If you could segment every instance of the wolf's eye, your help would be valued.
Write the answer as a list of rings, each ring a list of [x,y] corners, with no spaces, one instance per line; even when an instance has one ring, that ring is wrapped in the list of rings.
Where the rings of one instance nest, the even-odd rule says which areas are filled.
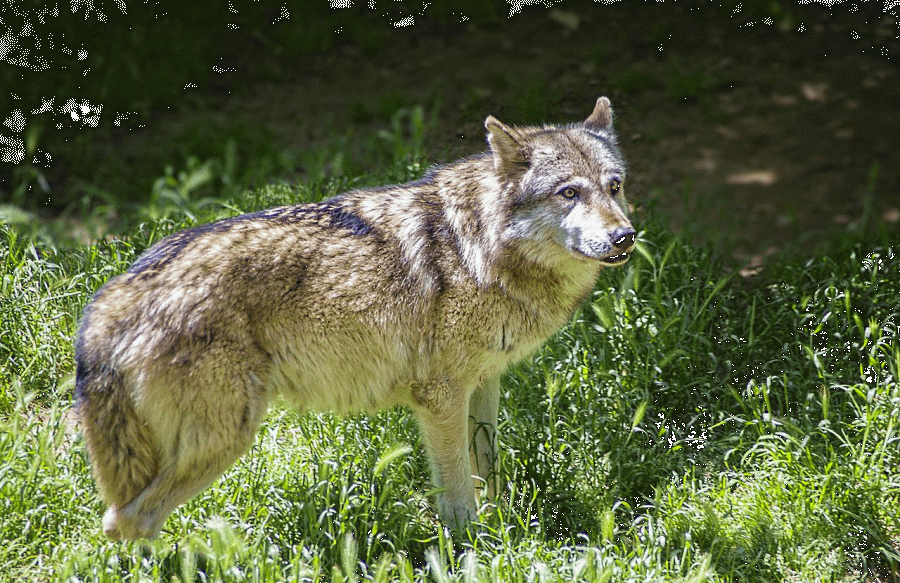
[[[578,197],[578,190],[570,186],[571,187],[566,187],[557,192],[559,195],[567,199],[574,199]]]
[[[610,181],[609,186],[610,191],[613,197],[619,193],[621,185],[621,180],[615,178]]]

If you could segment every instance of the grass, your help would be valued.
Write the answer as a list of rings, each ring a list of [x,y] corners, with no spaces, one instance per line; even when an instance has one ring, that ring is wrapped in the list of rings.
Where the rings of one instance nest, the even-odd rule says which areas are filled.
[[[242,92],[271,80],[281,80],[309,56],[350,47],[369,58],[389,44],[396,29],[390,22],[425,11],[425,6],[392,5],[337,9],[330,4],[291,0],[274,7],[256,2],[241,6],[207,2],[162,6],[145,3],[133,6],[77,4],[64,11],[29,1],[4,14],[4,31],[22,31],[3,52],[4,67],[0,67],[0,86],[16,90],[0,92],[0,111],[4,120],[16,111],[25,126],[13,134],[8,154],[18,161],[0,165],[0,217],[15,213],[23,221],[61,213],[78,214],[103,203],[116,208],[135,200],[145,203],[150,184],[144,181],[169,165],[178,166],[190,155],[205,159],[223,156],[221,147],[230,140],[237,144],[235,175],[244,186],[296,173],[303,127],[290,138],[267,135],[255,123],[208,114],[222,103],[216,96]],[[497,11],[486,0],[469,0],[453,5],[481,23],[497,22]],[[164,133],[145,137],[146,143],[133,152],[122,149],[124,135],[149,123]],[[375,112],[359,111],[355,117],[372,115],[388,121],[404,104],[402,95],[395,95],[378,104]],[[440,21],[458,22],[461,15],[442,8],[433,12]],[[165,112],[194,110],[178,118],[193,120],[182,125]],[[88,115],[76,115],[81,105],[92,112]]]
[[[151,243],[186,226],[269,206],[329,196],[354,185],[403,181],[423,173],[421,139],[429,124],[422,109],[404,108],[367,146],[377,168],[362,180],[358,167],[339,157],[341,138],[308,165],[311,170],[303,183],[231,188],[228,155],[199,158],[160,177],[149,205],[139,208],[122,233],[90,245],[58,244],[44,233],[0,226],[0,565],[0,580],[79,581],[894,581],[900,578],[900,359],[900,242],[885,233],[849,233],[816,255],[788,257],[753,281],[727,274],[717,253],[691,246],[648,218],[642,221],[639,251],[626,267],[604,273],[592,297],[564,330],[504,377],[500,435],[502,496],[468,533],[445,531],[437,520],[426,462],[411,417],[401,409],[355,418],[273,411],[254,446],[222,479],[171,516],[160,539],[150,543],[112,543],[103,538],[98,523],[102,513],[70,407],[73,381],[72,340],[81,309],[104,280],[124,270]]]

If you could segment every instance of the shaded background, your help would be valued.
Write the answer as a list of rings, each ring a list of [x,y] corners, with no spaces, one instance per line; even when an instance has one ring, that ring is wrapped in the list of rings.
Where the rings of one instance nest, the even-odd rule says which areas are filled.
[[[161,178],[183,185],[182,196],[219,200],[268,181],[363,175],[380,162],[378,148],[399,147],[398,138],[420,142],[427,163],[446,161],[484,147],[483,118],[490,113],[511,124],[576,121],[586,116],[598,94],[612,98],[621,144],[631,165],[629,191],[638,216],[652,208],[692,240],[724,246],[736,267],[751,273],[779,250],[825,241],[834,230],[868,228],[896,231],[900,217],[898,27],[897,6],[879,2],[796,3],[773,0],[728,1],[507,3],[476,0],[438,4],[405,1],[259,2],[74,2],[46,7],[37,2],[11,2],[4,8],[0,42],[0,217],[9,222],[38,223],[61,220],[83,240],[128,227],[143,216],[135,210],[161,193]]]

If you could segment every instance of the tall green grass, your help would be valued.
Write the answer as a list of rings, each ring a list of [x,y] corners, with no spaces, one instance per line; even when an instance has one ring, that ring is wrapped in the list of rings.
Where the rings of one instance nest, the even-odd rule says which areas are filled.
[[[70,405],[73,376],[72,340],[82,306],[106,279],[124,270],[152,242],[189,225],[273,205],[328,196],[361,182],[323,158],[322,171],[305,183],[234,191],[229,198],[210,197],[189,178],[203,163],[160,184],[172,192],[146,208],[139,224],[93,245],[60,247],[43,237],[0,226],[0,541],[0,580],[101,581],[892,581],[900,577],[900,349],[896,341],[900,307],[900,240],[851,233],[817,255],[788,257],[749,282],[725,271],[718,256],[670,234],[651,216],[643,224],[638,251],[625,267],[603,273],[594,294],[566,328],[504,377],[500,435],[501,496],[468,532],[446,532],[437,520],[427,467],[413,421],[402,408],[371,416],[302,415],[277,409],[261,429],[256,446],[217,483],[171,516],[157,542],[115,543],[104,540],[98,524],[102,512]],[[403,181],[424,171],[414,134],[425,120],[412,109],[383,140],[385,156],[367,183]]]

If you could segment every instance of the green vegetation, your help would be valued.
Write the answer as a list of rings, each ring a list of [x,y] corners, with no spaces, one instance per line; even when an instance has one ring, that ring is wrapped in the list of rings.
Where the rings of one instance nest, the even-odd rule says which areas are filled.
[[[306,171],[297,161],[297,139],[264,134],[253,122],[210,115],[224,98],[297,75],[298,62],[349,48],[368,62],[402,33],[394,23],[412,17],[442,24],[467,22],[494,28],[509,11],[489,0],[460,0],[449,6],[403,0],[381,3],[323,2],[288,0],[277,4],[206,1],[167,4],[75,3],[65,8],[33,0],[24,0],[2,13],[4,41],[0,45],[0,126],[15,146],[3,145],[6,155],[20,160],[0,163],[0,220],[26,222],[62,214],[80,216],[88,209],[99,216],[107,209],[148,201],[149,179],[168,166],[180,166],[187,157],[221,158],[223,151],[208,151],[234,140],[241,186],[265,183],[259,178],[291,178]],[[350,106],[353,123],[390,119],[397,110],[411,105],[403,93],[394,93],[371,105],[370,95]],[[145,126],[154,128],[153,135],[133,149],[121,147],[129,132],[148,133]],[[1,124],[15,114],[22,118],[23,130]]]
[[[145,202],[149,185],[143,182],[169,165],[181,165],[189,155],[203,159],[223,156],[222,146],[233,139],[241,184],[263,184],[262,177],[288,178],[305,170],[297,164],[296,141],[262,133],[254,123],[204,113],[181,116],[189,119],[183,126],[176,120],[156,121],[175,112],[216,110],[222,96],[290,75],[299,60],[347,46],[370,58],[391,41],[392,22],[425,11],[422,3],[394,2],[379,6],[335,9],[331,3],[289,0],[276,6],[258,2],[226,4],[200,1],[162,6],[156,3],[94,5],[77,3],[65,9],[27,0],[2,14],[4,32],[10,31],[0,59],[0,123],[16,111],[25,128],[8,133],[14,126],[1,125],[8,139],[21,140],[21,161],[0,163],[0,218],[27,221],[40,216],[66,214],[78,216],[88,210]],[[454,10],[479,11],[475,21],[488,24],[498,19],[496,8],[485,0],[468,0],[454,4]],[[162,131],[134,150],[122,148],[123,136],[148,124]],[[406,104],[400,94],[379,104],[376,112],[358,111],[355,120],[371,115],[386,120]],[[458,23],[463,14],[437,8],[437,18]],[[120,163],[109,164],[110,156]]]
[[[251,3],[196,5],[129,4],[127,16],[111,3],[105,16],[89,2],[37,20],[18,10],[4,15],[28,59],[47,57],[47,69],[0,68],[2,111],[25,111],[24,162],[0,167],[0,583],[7,581],[784,581],[900,581],[900,238],[877,229],[878,162],[873,161],[858,230],[835,234],[826,249],[781,257],[754,279],[730,273],[725,249],[737,235],[724,216],[713,248],[696,247],[708,224],[689,221],[677,237],[653,214],[654,184],[648,184],[639,251],[627,266],[606,273],[571,325],[504,377],[501,419],[501,497],[467,533],[449,533],[437,522],[427,467],[415,425],[403,409],[354,418],[273,410],[252,451],[215,484],[172,516],[158,542],[113,544],[101,535],[99,503],[71,405],[74,374],[72,341],[82,309],[99,285],[127,268],[148,245],[182,228],[279,204],[321,199],[352,187],[410,180],[425,172],[424,143],[437,117],[439,96],[454,109],[484,102],[474,84],[472,100],[435,87],[425,100],[396,90],[350,103],[349,121],[375,129],[313,130],[334,125],[327,112],[289,139],[259,129],[259,124],[215,111],[215,94],[287,76],[304,56],[340,49],[371,58],[389,44],[398,19],[426,13],[441,22],[473,22],[492,31],[506,18],[507,6],[480,0],[445,5],[399,2],[335,10],[332,4],[287,0],[283,9]],[[593,65],[603,85],[632,98],[649,91],[674,103],[699,103],[706,122],[722,121],[713,96],[741,80],[669,49],[709,44],[663,20],[644,32],[655,59],[606,72],[614,47],[599,27],[596,45],[584,57],[567,44],[575,65]],[[540,123],[557,117],[567,84],[497,72],[491,90],[502,90],[511,123]],[[730,0],[717,5],[719,18],[795,30],[800,18],[778,0]],[[186,111],[154,125],[154,139],[137,146],[119,138],[143,120],[172,109]],[[681,210],[707,216],[722,193],[702,192],[685,182]],[[93,128],[65,111],[67,101],[104,106],[104,125]],[[657,142],[669,130],[659,124],[644,139]],[[26,1],[23,7],[48,15],[40,3]],[[484,119],[481,108],[465,119]]]
[[[752,281],[727,274],[714,251],[691,247],[650,218],[642,221],[640,249],[626,267],[606,272],[581,313],[540,351],[504,376],[500,434],[502,497],[468,533],[448,533],[437,523],[427,467],[414,423],[403,409],[352,418],[274,410],[251,452],[211,488],[172,515],[160,539],[146,544],[105,541],[98,524],[102,513],[71,407],[73,376],[72,340],[82,308],[102,282],[122,271],[151,243],[186,226],[278,204],[323,198],[355,185],[408,180],[424,172],[421,143],[430,121],[422,108],[406,107],[393,114],[389,128],[363,146],[375,170],[361,180],[361,166],[341,154],[345,141],[338,136],[313,159],[300,161],[308,168],[304,182],[244,189],[233,146],[195,156],[157,181],[150,204],[134,209],[121,233],[88,245],[58,243],[49,234],[0,225],[0,536],[0,581],[623,581],[885,581],[900,577],[900,252],[900,242],[883,233],[850,233],[814,256],[787,257]]]

